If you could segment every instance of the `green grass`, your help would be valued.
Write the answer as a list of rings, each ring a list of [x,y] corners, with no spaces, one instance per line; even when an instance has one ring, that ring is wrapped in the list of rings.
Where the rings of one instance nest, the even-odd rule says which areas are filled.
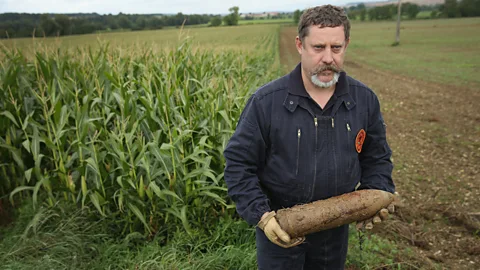
[[[466,18],[462,19],[420,20],[402,22],[401,26],[400,45],[394,47],[390,45],[395,41],[396,22],[375,22],[353,23],[351,33],[351,41],[346,58],[362,64],[431,82],[435,82],[462,86],[472,84],[480,84],[480,78],[477,74],[480,68],[480,18]]]
[[[157,30],[153,30],[126,32],[116,32],[69,36],[57,38],[53,37],[45,38],[22,38],[6,40],[0,40],[0,47],[13,48],[21,49],[24,53],[35,49],[39,50],[44,47],[69,49],[84,48],[88,46],[92,46],[98,49],[99,40],[103,43],[109,43],[112,48],[122,48],[128,51],[137,51],[146,48],[150,49],[155,52],[160,52],[174,49],[183,41],[178,36],[188,36],[192,38],[192,48],[197,49],[208,49],[218,51],[232,50],[251,51],[256,51],[256,45],[263,42],[263,40],[278,33],[278,25],[267,24],[259,25],[254,25],[231,27],[188,27],[184,29],[176,28]]]
[[[3,269],[33,269],[165,269],[189,269],[193,270],[218,269],[256,269],[255,230],[243,221],[228,217],[220,218],[216,225],[192,228],[192,233],[187,234],[182,230],[167,228],[171,233],[166,237],[161,233],[149,239],[138,233],[133,233],[121,239],[110,231],[111,220],[97,218],[90,209],[77,210],[72,205],[58,204],[50,208],[41,207],[36,211],[27,203],[17,210],[16,222],[7,228],[0,228],[0,259]],[[361,249],[358,235],[352,225],[350,232],[349,252],[347,256],[347,268],[360,269],[378,269],[383,266],[389,269],[417,269],[418,262],[413,260],[411,250],[401,250],[392,243],[373,234],[364,235]]]
[[[0,260],[4,269],[139,269],[254,269],[255,263],[254,230],[245,223],[227,218],[219,219],[216,227],[193,228],[193,233],[187,234],[181,230],[175,231],[175,228],[170,228],[171,236],[167,238],[160,234],[148,240],[141,234],[133,233],[124,238],[118,238],[108,229],[112,221],[95,218],[87,209],[77,210],[70,205],[57,205],[53,208],[41,208],[37,211],[33,211],[30,204],[19,209],[16,223],[8,229],[0,228]]]
[[[346,265],[355,267],[353,269],[421,269],[425,266],[421,260],[417,258],[414,252],[410,248],[402,249],[394,242],[383,238],[373,233],[360,233],[353,228],[355,226],[350,226],[349,251],[348,250]]]
[[[430,18],[431,16],[432,11],[421,11],[417,14],[416,18],[419,19],[421,19]]]

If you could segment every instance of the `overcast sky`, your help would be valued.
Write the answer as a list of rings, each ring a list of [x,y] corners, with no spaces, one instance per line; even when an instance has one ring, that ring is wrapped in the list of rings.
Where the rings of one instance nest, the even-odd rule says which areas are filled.
[[[320,0],[316,1],[310,0],[240,0],[236,1],[224,0],[205,0],[201,1],[187,0],[84,0],[0,0],[0,13],[13,12],[38,13],[90,13],[95,12],[101,14],[135,13],[139,14],[152,13],[176,13],[181,12],[185,14],[219,14],[228,13],[228,9],[233,6],[239,6],[239,13],[270,11],[292,11],[316,5],[327,4],[331,4],[342,5],[353,2],[360,2],[355,0],[340,0],[336,1]],[[366,0],[366,2],[373,0]]]

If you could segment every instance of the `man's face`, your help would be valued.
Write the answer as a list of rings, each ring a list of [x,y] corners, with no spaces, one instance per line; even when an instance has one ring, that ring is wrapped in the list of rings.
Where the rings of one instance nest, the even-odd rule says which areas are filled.
[[[338,78],[339,72],[343,69],[343,65],[346,49],[350,40],[345,40],[344,28],[343,26],[333,27],[327,27],[321,28],[318,26],[310,26],[308,34],[302,42],[297,35],[296,42],[296,47],[301,56],[301,62],[303,71],[305,76],[308,77],[313,84],[320,87],[328,87],[334,84]]]

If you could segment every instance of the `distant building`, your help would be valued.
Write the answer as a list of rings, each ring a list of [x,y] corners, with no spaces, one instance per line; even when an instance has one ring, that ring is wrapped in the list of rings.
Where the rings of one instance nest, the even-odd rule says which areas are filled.
[[[278,12],[263,12],[261,13],[244,13],[240,14],[240,18],[244,19],[249,18],[258,19],[262,18],[266,18],[270,17],[279,16],[280,13]]]

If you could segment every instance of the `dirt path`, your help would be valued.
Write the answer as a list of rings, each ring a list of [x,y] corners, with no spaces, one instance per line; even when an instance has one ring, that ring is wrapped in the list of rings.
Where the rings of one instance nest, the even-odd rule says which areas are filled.
[[[348,74],[368,85],[376,92],[381,101],[383,114],[387,124],[388,139],[393,151],[394,171],[394,179],[403,202],[393,219],[383,225],[377,232],[395,241],[401,247],[410,247],[419,255],[416,264],[421,263],[422,268],[431,268],[434,261],[446,269],[480,269],[480,114],[480,86],[475,88],[467,88],[429,83],[376,69],[361,63],[349,61],[347,52],[345,68]],[[280,47],[282,64],[290,69],[297,63],[298,54],[294,46],[295,28],[283,28]]]

